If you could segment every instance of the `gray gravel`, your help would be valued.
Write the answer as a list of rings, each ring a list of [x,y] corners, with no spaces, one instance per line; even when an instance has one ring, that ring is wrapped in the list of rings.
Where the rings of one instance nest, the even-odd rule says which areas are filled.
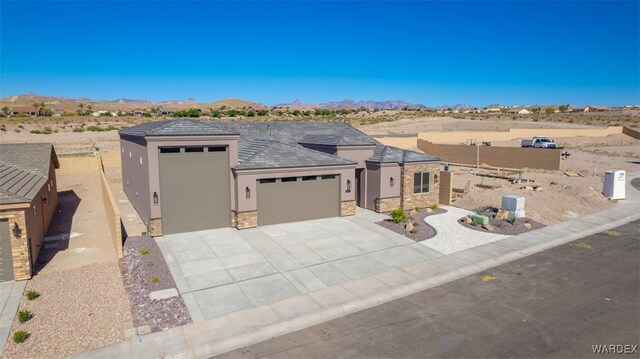
[[[179,295],[171,298],[151,300],[149,294],[154,291],[172,288],[176,287],[168,267],[155,241],[150,236],[140,236],[138,237],[129,237],[125,244],[124,254],[127,270],[125,277],[130,284],[129,298],[133,312],[133,321],[135,327],[148,325],[152,332],[161,331],[193,322],[183,301]],[[157,281],[152,280],[157,277]]]
[[[18,310],[29,310],[35,315],[27,323],[20,323],[16,317],[3,354],[3,358],[58,358],[124,340],[124,331],[132,326],[131,311],[118,266],[116,262],[104,262],[71,269],[61,270],[37,275],[28,283],[25,291],[34,290],[40,293],[40,297],[30,302],[24,295]],[[24,343],[16,344],[12,341],[13,333],[18,330],[27,330],[31,335]]]
[[[422,210],[412,216],[414,218],[410,222],[418,224],[413,226],[417,233],[411,233],[405,229],[405,223],[397,224],[390,219],[386,219],[375,223],[392,231],[405,236],[417,242],[423,241],[434,237],[437,233],[435,229],[424,221],[425,218],[432,215],[446,213],[447,211],[441,208],[437,208],[432,212],[427,212],[426,210]]]

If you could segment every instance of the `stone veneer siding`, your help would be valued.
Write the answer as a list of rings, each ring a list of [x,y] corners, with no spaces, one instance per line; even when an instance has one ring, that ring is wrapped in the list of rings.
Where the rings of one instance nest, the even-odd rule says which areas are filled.
[[[0,218],[7,218],[9,221],[9,229],[11,240],[11,247],[14,275],[14,280],[26,280],[31,278],[31,264],[29,260],[28,236],[27,229],[26,218],[24,209],[16,209],[14,210],[8,210],[0,211]],[[15,222],[22,231],[21,236],[17,239],[12,232]]]
[[[162,220],[161,218],[158,218],[154,219],[150,219],[147,228],[148,226],[149,235],[153,237],[160,236],[164,235],[163,234],[162,229]]]
[[[241,229],[252,228],[257,227],[257,223],[258,215],[257,211],[248,211],[246,212],[237,212],[235,217],[236,217],[236,229]]]
[[[351,201],[345,201],[341,202],[341,207],[340,216],[346,216],[355,215],[356,209],[356,204],[355,200]]]
[[[453,172],[440,171],[439,196],[439,205],[451,205],[452,201]]]
[[[425,208],[438,203],[439,199],[439,171],[440,163],[414,164],[406,163],[401,168],[401,175],[402,179],[401,184],[401,206],[405,209],[412,209],[416,207]],[[417,172],[430,172],[430,187],[428,193],[420,193],[414,194],[413,190],[414,184],[414,174]],[[438,181],[436,181],[435,175],[438,175]]]
[[[392,197],[390,198],[379,198],[375,199],[375,211],[379,213],[382,212],[389,212],[401,206],[401,197]]]

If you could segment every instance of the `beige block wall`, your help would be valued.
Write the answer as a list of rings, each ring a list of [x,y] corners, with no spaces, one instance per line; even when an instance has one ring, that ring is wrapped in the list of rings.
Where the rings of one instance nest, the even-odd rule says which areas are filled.
[[[417,137],[375,137],[377,141],[385,145],[390,146],[407,149],[416,148],[417,146]]]
[[[111,150],[113,151],[108,151],[102,154],[101,156],[103,165],[106,167],[120,167],[121,165],[121,153],[117,150]]]
[[[436,144],[422,140],[418,140],[418,148],[426,153],[439,157],[444,162],[459,164],[464,164],[473,166],[486,164],[494,167],[513,168],[531,168],[551,170],[560,170],[561,166],[561,157],[562,149],[547,149],[512,147],[501,147],[466,145],[442,144]]]
[[[438,203],[439,197],[439,173],[440,163],[430,163],[428,164],[404,164],[401,169],[401,206],[405,209],[412,209],[416,207],[423,208],[429,207]],[[414,174],[418,172],[430,172],[430,185],[428,193],[414,193],[413,189],[414,183]]]
[[[66,157],[59,157],[60,168],[57,170],[58,175],[63,174],[75,174],[94,173],[99,170],[99,166],[100,164],[98,156],[72,156]]]
[[[102,200],[107,217],[107,221],[110,229],[111,238],[118,258],[123,258],[123,243],[122,232],[121,215],[114,197],[112,193],[108,182],[104,172],[100,170],[102,196]]]
[[[439,190],[439,205],[450,205],[452,202],[453,175],[452,172],[440,171]]]
[[[623,127],[623,133],[627,135],[636,139],[640,139],[640,132],[636,130],[627,127]]]
[[[346,216],[355,215],[356,209],[356,201],[344,201],[342,202],[341,203],[341,210],[340,215],[342,216]]]
[[[401,207],[401,198],[399,197],[393,197],[391,198],[379,198],[375,199],[374,203],[375,205],[375,211],[379,213],[384,212],[389,212],[400,207]]]
[[[537,136],[544,136],[552,138],[563,137],[603,137],[615,134],[622,134],[624,129],[620,126],[611,126],[606,128],[562,129],[510,129],[507,131],[466,131],[444,132],[421,132],[417,135],[418,139],[426,140],[433,143],[465,143],[470,139],[474,139],[477,141],[505,141],[524,138],[531,138]]]

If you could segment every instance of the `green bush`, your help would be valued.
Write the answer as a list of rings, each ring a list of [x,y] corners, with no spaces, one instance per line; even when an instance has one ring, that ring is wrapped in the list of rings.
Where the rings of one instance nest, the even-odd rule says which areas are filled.
[[[157,283],[161,280],[158,279],[160,278],[155,277],[151,278],[151,282],[156,283]]]
[[[86,128],[87,131],[94,132],[102,132],[103,130],[102,128],[94,125],[91,125]]]
[[[42,131],[38,130],[31,130],[30,133],[33,134],[42,134]]]
[[[433,210],[435,210],[439,208],[439,205],[436,203],[435,203],[429,207]]]
[[[407,222],[408,219],[406,213],[401,207],[398,208],[390,212],[390,216],[391,216],[393,222],[397,224]]]
[[[80,133],[85,131],[85,129],[81,127],[77,127],[73,129],[73,132]]]
[[[23,330],[18,330],[20,331],[16,331],[13,336],[13,339],[15,343],[22,343],[29,337],[29,333],[28,332]]]
[[[512,225],[514,225],[519,216],[519,214],[518,213],[514,211],[513,213],[510,213],[508,220],[508,222]]]
[[[37,291],[33,290],[29,290],[26,294],[28,300],[33,300],[39,297],[40,295]]]
[[[142,249],[144,250],[140,250],[140,254],[143,255],[148,255],[150,253],[149,250],[148,250]]]
[[[19,311],[18,316],[19,321],[22,323],[24,323],[31,319],[33,317],[33,313],[27,310],[21,310],[23,311]]]
[[[268,115],[268,111],[266,110],[258,110],[257,113],[258,116],[264,116]]]
[[[247,110],[246,116],[249,117],[255,117],[256,113],[253,111],[249,110],[248,112]]]

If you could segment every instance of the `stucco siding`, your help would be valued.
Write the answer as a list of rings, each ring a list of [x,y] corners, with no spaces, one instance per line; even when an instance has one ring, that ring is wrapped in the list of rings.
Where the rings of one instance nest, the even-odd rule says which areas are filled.
[[[121,154],[122,174],[122,186],[130,201],[142,219],[144,223],[148,224],[148,222],[151,217],[151,195],[149,181],[149,167],[147,145],[144,139],[123,136],[121,139],[121,146],[120,150]]]

